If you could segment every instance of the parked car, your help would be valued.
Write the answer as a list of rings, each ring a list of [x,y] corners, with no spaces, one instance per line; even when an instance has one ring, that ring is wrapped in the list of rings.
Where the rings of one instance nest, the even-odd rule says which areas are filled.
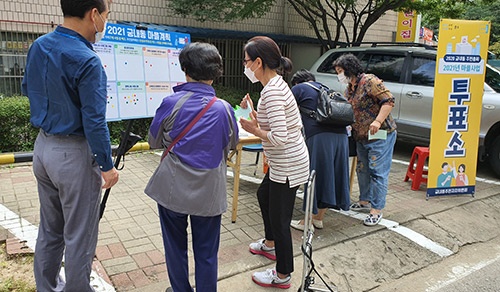
[[[434,88],[434,84],[437,52],[435,48],[424,46],[402,44],[365,47],[354,47],[331,49],[321,56],[311,68],[311,72],[315,75],[317,80],[333,89],[344,92],[346,84],[341,84],[338,80],[336,72],[331,63],[343,54],[351,53],[358,57],[365,71],[374,74],[383,80],[387,88],[392,92],[396,99],[396,103],[392,113],[398,125],[398,138],[412,142],[428,144],[430,140],[431,122]],[[479,157],[481,161],[488,160],[496,175],[500,178],[500,70],[486,64],[486,72],[479,140]]]

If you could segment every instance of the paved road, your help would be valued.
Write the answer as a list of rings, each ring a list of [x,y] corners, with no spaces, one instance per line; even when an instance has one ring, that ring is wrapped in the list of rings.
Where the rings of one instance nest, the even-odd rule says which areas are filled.
[[[382,285],[373,291],[414,291],[437,292],[496,292],[500,291],[500,257],[500,237],[497,237],[492,240],[463,247],[459,253],[444,259],[440,262],[430,266],[385,285]]]

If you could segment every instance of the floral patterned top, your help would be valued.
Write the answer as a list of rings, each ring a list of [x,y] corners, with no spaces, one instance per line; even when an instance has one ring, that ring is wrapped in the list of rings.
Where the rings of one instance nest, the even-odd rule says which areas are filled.
[[[382,105],[388,103],[393,107],[395,101],[394,97],[388,89],[384,85],[382,80],[372,74],[360,74],[357,78],[357,85],[355,86],[349,83],[345,92],[345,95],[353,107],[355,118],[355,122],[352,126],[354,139],[359,142],[368,142],[368,132],[370,124],[376,119]],[[389,114],[382,124],[380,128],[391,132],[396,130],[397,126],[391,114]]]

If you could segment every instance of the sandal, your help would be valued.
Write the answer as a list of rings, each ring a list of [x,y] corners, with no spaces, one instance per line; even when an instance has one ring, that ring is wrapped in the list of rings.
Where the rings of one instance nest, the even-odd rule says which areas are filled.
[[[354,203],[352,203],[349,208],[353,211],[370,211],[371,207],[371,205],[369,204],[362,204],[358,202]]]
[[[364,225],[369,226],[374,226],[378,224],[379,224],[382,219],[383,216],[382,213],[375,215],[370,213],[364,220]]]

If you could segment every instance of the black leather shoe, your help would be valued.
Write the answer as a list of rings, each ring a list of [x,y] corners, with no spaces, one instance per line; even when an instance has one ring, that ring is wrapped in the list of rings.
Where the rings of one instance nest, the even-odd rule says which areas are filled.
[[[166,290],[166,292],[173,292],[173,291],[172,287],[168,287]]]

